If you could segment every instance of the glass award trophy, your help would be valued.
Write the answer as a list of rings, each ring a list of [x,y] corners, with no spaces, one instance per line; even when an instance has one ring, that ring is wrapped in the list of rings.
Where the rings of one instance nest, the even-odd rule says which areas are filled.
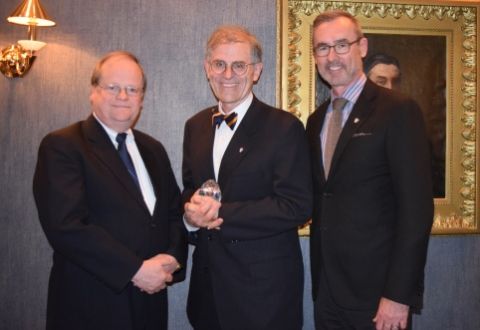
[[[210,179],[205,182],[204,182],[200,188],[199,193],[202,196],[209,196],[220,202],[222,197],[220,188],[218,184],[215,180],[211,179]]]

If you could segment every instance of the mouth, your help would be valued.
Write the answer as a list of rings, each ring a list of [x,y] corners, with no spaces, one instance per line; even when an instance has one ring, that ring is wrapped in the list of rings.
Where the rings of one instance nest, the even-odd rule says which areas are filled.
[[[130,105],[126,104],[112,104],[111,106],[115,108],[130,108]]]
[[[225,88],[233,88],[237,86],[239,84],[235,83],[221,83],[221,86]]]
[[[122,112],[127,111],[131,112],[131,108],[130,107],[125,105],[126,106],[120,105],[113,105],[112,108],[116,111]]]
[[[343,69],[343,65],[340,63],[336,62],[332,62],[332,63],[327,64],[327,69],[330,71],[338,71],[342,69]]]

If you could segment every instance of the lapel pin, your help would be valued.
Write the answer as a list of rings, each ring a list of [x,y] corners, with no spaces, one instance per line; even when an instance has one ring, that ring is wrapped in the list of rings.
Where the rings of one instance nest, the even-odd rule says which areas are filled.
[[[354,121],[355,125],[356,124],[361,120],[359,118],[355,118]]]
[[[245,148],[241,147],[240,146],[239,153],[243,153],[244,149]]]

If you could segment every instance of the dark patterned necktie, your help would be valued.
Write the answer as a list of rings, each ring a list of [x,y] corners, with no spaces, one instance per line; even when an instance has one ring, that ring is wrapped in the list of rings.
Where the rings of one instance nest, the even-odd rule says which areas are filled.
[[[139,182],[138,179],[132,160],[129,154],[126,146],[126,142],[127,134],[125,133],[119,133],[116,138],[116,140],[118,143],[118,151],[119,155],[128,171],[130,175],[134,181],[136,185],[140,188]]]
[[[212,126],[218,128],[221,124],[223,121],[233,130],[236,124],[237,120],[237,113],[234,112],[227,115],[223,115],[220,111],[217,110],[212,116]]]
[[[325,177],[328,177],[333,156],[340,134],[342,130],[342,111],[349,100],[342,98],[337,98],[333,100],[332,105],[333,110],[329,121],[327,134],[325,143],[324,162]]]

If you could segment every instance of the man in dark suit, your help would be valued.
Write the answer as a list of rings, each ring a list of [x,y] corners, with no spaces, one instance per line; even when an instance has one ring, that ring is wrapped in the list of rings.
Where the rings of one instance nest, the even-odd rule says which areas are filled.
[[[302,329],[303,264],[296,227],[308,221],[311,210],[311,177],[307,140],[301,122],[290,114],[262,103],[252,93],[253,84],[258,80],[262,70],[262,51],[258,40],[244,28],[235,26],[222,26],[213,33],[208,42],[204,67],[212,89],[219,102],[218,106],[207,108],[188,120],[185,127],[183,171],[185,220],[196,245],[194,254],[187,310],[190,322],[196,330],[272,330],[287,330]],[[199,194],[198,189],[208,179],[216,179],[221,189],[222,197],[221,202]]]
[[[367,53],[368,43],[355,19],[350,14],[340,11],[320,13],[313,24],[313,42],[315,62],[320,75],[331,85],[331,100],[321,105],[310,117],[307,124],[307,133],[310,144],[314,187],[314,207],[311,231],[311,261],[316,329],[406,329],[411,311],[421,308],[424,268],[430,231],[433,217],[433,203],[428,145],[421,111],[411,99],[376,85],[367,79],[362,70],[362,59]]]
[[[181,195],[173,174],[168,157],[162,145],[150,136],[131,128],[138,118],[142,106],[146,82],[143,70],[135,57],[128,52],[114,52],[106,55],[97,65],[92,75],[90,99],[93,114],[87,119],[46,135],[40,146],[33,188],[41,224],[54,251],[49,286],[47,314],[47,329],[108,330],[167,329],[167,299],[166,286],[169,282],[182,280],[185,275],[181,265],[185,265],[187,253],[186,231],[182,222]]]

